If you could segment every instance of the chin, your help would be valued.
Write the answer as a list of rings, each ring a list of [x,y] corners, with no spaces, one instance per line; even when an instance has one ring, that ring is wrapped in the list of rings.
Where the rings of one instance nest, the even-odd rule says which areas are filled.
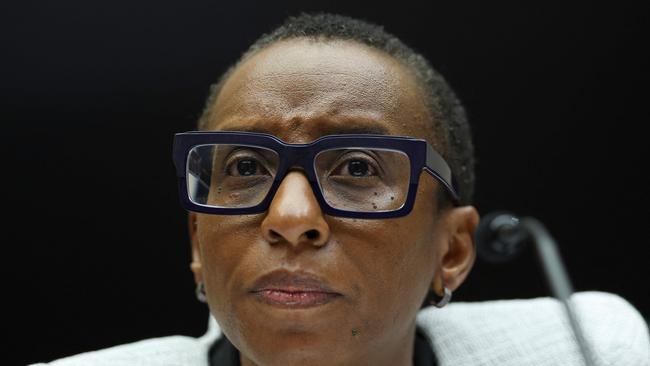
[[[338,343],[334,344],[329,344],[321,339],[315,340],[312,334],[293,333],[295,334],[278,334],[272,343],[263,348],[258,345],[255,347],[258,351],[253,353],[253,357],[259,364],[267,366],[291,366],[295,365],[324,366],[328,366],[340,364],[356,364],[352,362],[346,362],[342,355],[344,355],[344,345]],[[281,338],[281,343],[276,342]],[[352,343],[347,342],[348,345]]]
[[[241,306],[237,314],[239,334],[231,340],[240,350],[246,349],[253,359],[264,365],[323,365],[346,364],[343,359],[339,359],[345,352],[346,347],[357,344],[351,332],[353,326],[344,304],[337,304],[333,302],[325,305],[298,309],[256,304],[252,306]],[[236,344],[235,339],[240,340],[242,344]]]

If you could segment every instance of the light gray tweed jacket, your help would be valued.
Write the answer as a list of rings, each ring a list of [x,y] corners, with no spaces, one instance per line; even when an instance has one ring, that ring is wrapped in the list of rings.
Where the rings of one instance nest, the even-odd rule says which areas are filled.
[[[578,348],[571,335],[563,308],[559,302],[549,297],[523,300],[505,300],[468,303],[453,303],[442,309],[431,307],[423,309],[418,315],[417,322],[428,336],[441,366],[565,366],[582,365]],[[600,292],[582,292],[574,295],[573,300],[585,332],[597,357],[598,366],[650,366],[650,344],[648,328],[643,318],[633,306],[617,295]],[[60,366],[208,366],[207,354],[210,347],[222,334],[215,320],[211,317],[207,333],[199,338],[176,336],[150,339],[97,351],[84,353],[54,361],[46,365]]]

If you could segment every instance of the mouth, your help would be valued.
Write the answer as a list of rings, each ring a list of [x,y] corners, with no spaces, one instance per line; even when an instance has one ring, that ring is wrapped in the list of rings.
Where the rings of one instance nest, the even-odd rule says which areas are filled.
[[[342,294],[334,290],[327,283],[316,276],[302,271],[292,272],[285,270],[276,270],[260,277],[254,284],[249,292],[263,303],[274,306],[284,308],[306,308],[324,305],[338,299]]]

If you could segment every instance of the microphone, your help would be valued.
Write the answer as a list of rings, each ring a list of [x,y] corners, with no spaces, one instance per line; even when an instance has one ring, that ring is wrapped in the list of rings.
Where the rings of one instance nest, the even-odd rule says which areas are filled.
[[[564,305],[572,331],[577,342],[586,365],[591,366],[595,365],[591,350],[584,336],[570,299],[573,290],[565,268],[562,262],[556,242],[540,221],[531,217],[525,217],[521,219],[508,211],[498,211],[486,215],[482,218],[477,228],[475,237],[478,255],[486,261],[496,263],[504,262],[512,259],[521,252],[528,242],[533,243],[542,266],[548,283],[554,296]]]
[[[528,238],[526,233],[519,224],[519,219],[512,213],[505,211],[497,211],[485,215],[480,221],[476,231],[477,254],[485,261],[495,263],[500,263],[508,261],[516,257],[526,245]]]

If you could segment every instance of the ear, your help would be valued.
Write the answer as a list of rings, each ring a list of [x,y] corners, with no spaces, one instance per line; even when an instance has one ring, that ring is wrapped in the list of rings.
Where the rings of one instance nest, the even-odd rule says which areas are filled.
[[[476,209],[472,206],[462,206],[449,209],[444,212],[439,226],[443,231],[441,247],[439,269],[433,281],[432,286],[433,291],[440,295],[444,294],[442,288],[444,286],[453,291],[457,289],[464,281],[471,270],[476,257],[474,238],[475,231],[479,221],[479,215]]]
[[[198,282],[202,281],[202,271],[200,250],[197,232],[198,224],[198,218],[196,213],[190,212],[188,215],[188,229],[189,237],[191,244],[191,251],[192,257],[190,265],[190,269],[194,274],[195,282],[199,283]]]

